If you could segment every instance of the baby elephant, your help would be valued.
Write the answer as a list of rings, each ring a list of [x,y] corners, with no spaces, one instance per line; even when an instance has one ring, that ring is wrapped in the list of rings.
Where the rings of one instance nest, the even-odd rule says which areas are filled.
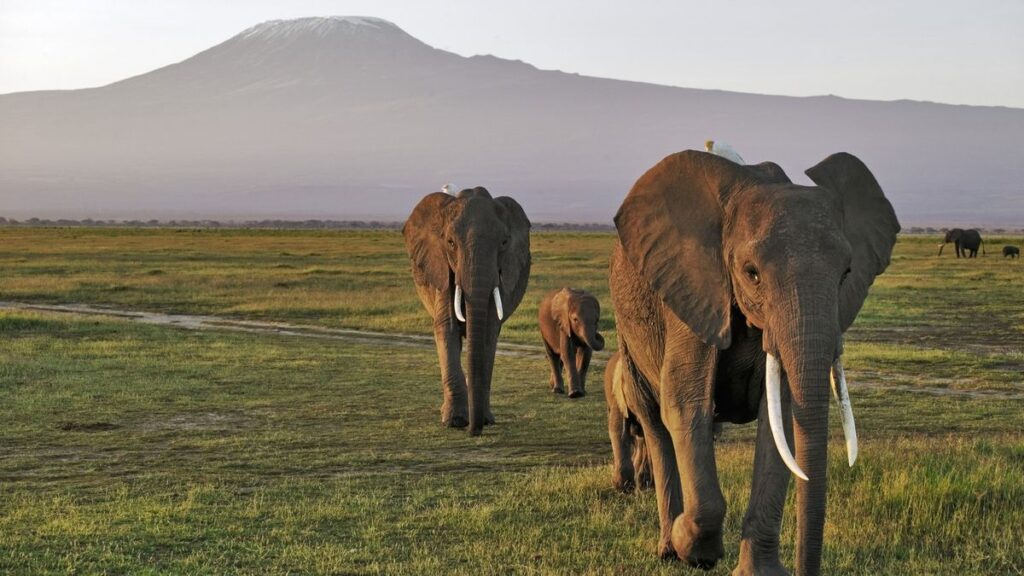
[[[616,352],[609,361],[605,369],[604,384],[608,416],[608,430],[613,452],[613,485],[620,491],[629,492],[635,489],[646,489],[653,488],[654,484],[649,457],[641,425],[635,418],[629,415],[624,395],[623,380],[624,376],[620,353]]]
[[[594,296],[584,291],[566,287],[549,293],[540,304],[539,323],[551,369],[551,388],[554,393],[561,394],[565,392],[563,385],[562,368],[564,363],[569,379],[569,398],[578,398],[585,395],[585,379],[593,351],[601,351],[604,346],[604,338],[598,331],[600,304]]]
[[[1007,245],[1002,248],[1002,253],[1004,257],[1019,258],[1020,254],[1020,248],[1016,246],[1011,245]]]

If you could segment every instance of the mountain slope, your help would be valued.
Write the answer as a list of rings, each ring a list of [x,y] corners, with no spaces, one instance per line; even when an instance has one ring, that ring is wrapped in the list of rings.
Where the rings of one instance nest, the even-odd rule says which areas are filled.
[[[21,93],[0,96],[0,215],[10,216],[403,219],[420,196],[450,181],[462,186],[479,185],[519,198],[535,221],[608,221],[634,180],[663,156],[711,138],[732,143],[748,161],[776,160],[799,182],[803,170],[836,150],[856,153],[873,169],[905,223],[1023,225],[1024,110],[925,103],[856,101],[833,97],[796,98],[667,87],[538,70],[524,63],[485,56],[466,58],[429,47],[387,21],[369,18],[311,18],[262,23],[182,62],[103,87],[83,90]]]

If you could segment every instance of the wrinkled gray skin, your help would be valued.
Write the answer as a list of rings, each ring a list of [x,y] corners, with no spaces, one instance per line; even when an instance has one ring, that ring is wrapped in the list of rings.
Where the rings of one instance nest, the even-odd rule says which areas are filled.
[[[942,254],[945,244],[952,242],[955,245],[956,258],[976,258],[980,246],[984,256],[985,255],[983,241],[978,230],[974,229],[963,230],[963,229],[955,228],[947,231],[943,243],[939,245],[939,257]]]
[[[899,227],[896,215],[870,171],[853,155],[837,153],[806,172],[818,186],[795,186],[775,163],[743,166],[703,152],[687,151],[666,157],[637,181],[615,217],[619,238],[611,259],[610,280],[622,358],[623,396],[627,416],[640,422],[651,460],[660,517],[659,554],[709,569],[723,556],[722,525],[726,507],[718,480],[713,443],[714,421],[758,423],[751,496],[742,526],[739,563],[733,574],[786,574],[778,555],[781,518],[790,475],[776,448],[770,431],[764,392],[766,352],[779,359],[782,370],[781,398],[783,419],[795,446],[795,460],[810,480],[796,480],[796,573],[819,574],[825,516],[830,368],[842,351],[842,334],[854,320],[875,277],[887,267]],[[626,467],[621,456],[614,466]]]
[[[422,303],[433,319],[435,339],[440,363],[443,395],[441,418],[443,426],[468,427],[471,435],[479,435],[484,425],[494,423],[489,400],[491,380],[498,337],[503,321],[498,319],[493,289],[498,286],[506,320],[515,312],[526,290],[531,264],[529,240],[530,223],[519,204],[509,197],[492,198],[485,188],[464,189],[456,198],[441,192],[430,194],[423,198],[404,225],[403,230],[417,292]],[[462,286],[465,323],[458,320],[454,308],[455,285]],[[467,344],[467,370],[463,371],[461,361],[463,337]]]
[[[598,330],[600,315],[600,305],[596,297],[584,291],[566,287],[549,293],[539,305],[538,322],[551,370],[551,388],[554,393],[560,394],[565,393],[562,374],[563,364],[569,376],[569,398],[579,398],[585,396],[585,382],[593,351],[601,351],[604,347],[604,339]]]
[[[1020,254],[1020,248],[1016,246],[1010,245],[1005,245],[1002,250],[1004,258],[1008,257],[1013,258],[1019,258]]]
[[[643,430],[638,421],[628,413],[624,399],[622,385],[625,380],[619,371],[621,356],[617,351],[611,358],[606,366],[604,377],[604,386],[608,417],[608,429],[613,451],[613,485],[622,492],[628,492],[653,488],[654,484],[648,453],[643,435]]]

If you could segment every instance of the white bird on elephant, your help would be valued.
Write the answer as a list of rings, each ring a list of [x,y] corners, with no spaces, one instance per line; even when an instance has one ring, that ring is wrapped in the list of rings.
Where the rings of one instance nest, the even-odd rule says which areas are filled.
[[[743,159],[732,147],[727,144],[721,143],[717,143],[712,140],[707,140],[705,143],[705,151],[727,159],[741,165],[746,164]]]
[[[442,188],[443,192],[452,196],[455,196],[457,193],[457,188],[451,183],[446,183]]]

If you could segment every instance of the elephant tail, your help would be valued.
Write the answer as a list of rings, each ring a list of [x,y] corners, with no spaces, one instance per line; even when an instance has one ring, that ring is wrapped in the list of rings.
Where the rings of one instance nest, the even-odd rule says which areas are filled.
[[[985,250],[984,241],[985,240],[981,239],[980,243],[981,245],[983,257],[987,255]]]

